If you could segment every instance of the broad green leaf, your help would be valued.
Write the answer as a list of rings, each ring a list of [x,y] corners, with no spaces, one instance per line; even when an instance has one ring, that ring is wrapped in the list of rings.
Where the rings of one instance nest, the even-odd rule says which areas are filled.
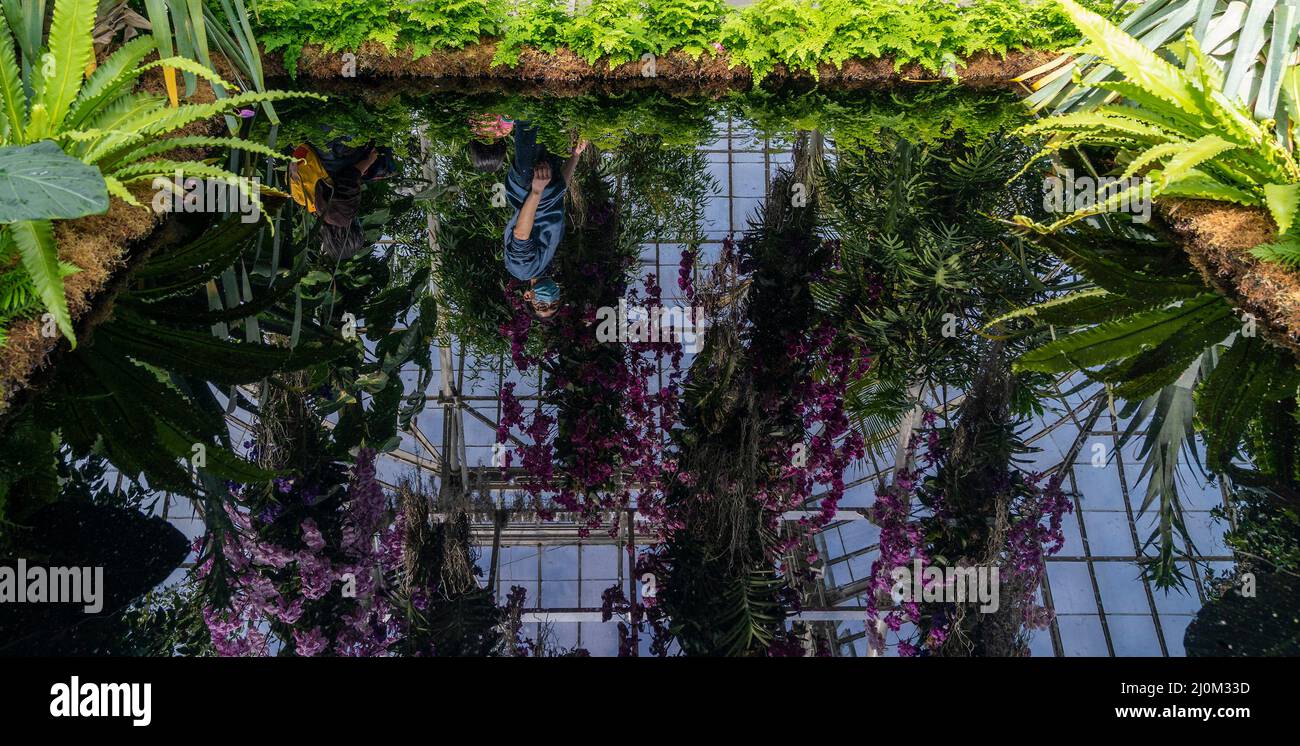
[[[46,309],[53,317],[57,325],[72,347],[76,348],[76,340],[64,292],[64,285],[51,223],[47,220],[29,220],[15,223],[10,226],[14,242],[20,253],[22,265],[31,277]]]
[[[93,72],[84,85],[65,120],[65,127],[80,127],[103,106],[129,90],[144,69],[140,64],[155,48],[149,37],[141,36],[126,43]]]
[[[1191,143],[1167,161],[1160,173],[1161,187],[1171,183],[1175,183],[1189,174],[1194,168],[1224,152],[1235,149],[1237,145],[1210,133]]]
[[[6,141],[12,144],[22,144],[26,128],[27,99],[22,82],[22,75],[17,63],[12,37],[7,33],[0,33],[0,135]]]
[[[1248,337],[1239,335],[1197,394],[1197,420],[1205,435],[1207,448],[1207,465],[1216,470],[1225,468],[1236,454],[1238,444],[1251,419],[1267,403],[1296,394],[1295,364],[1291,357],[1257,335]]]
[[[1137,175],[1140,170],[1162,159],[1174,156],[1187,146],[1187,142],[1179,141],[1166,143],[1149,148],[1133,158],[1125,170],[1121,175],[1121,179],[1127,179]]]
[[[1161,309],[1139,313],[1123,319],[1106,322],[1092,328],[1063,337],[1024,354],[1014,365],[1018,371],[1060,372],[1097,365],[1131,356],[1153,347],[1194,324],[1201,324],[1216,313],[1222,300],[1218,295],[1207,293],[1193,299]]]
[[[1208,348],[1229,338],[1241,325],[1225,300],[1220,305],[1217,313],[1170,337],[1155,347],[1107,368],[1097,376],[1101,380],[1115,384],[1115,394],[1129,400],[1144,398],[1177,381],[1182,373]]]
[[[48,119],[42,130],[33,133],[30,139],[42,138],[59,129],[79,91],[85,70],[94,57],[92,34],[98,6],[97,0],[58,0],[55,4],[48,39],[48,52],[35,73],[34,96],[47,109]]]
[[[166,138],[136,147],[121,156],[122,160],[129,162],[139,161],[149,157],[173,150],[185,148],[204,148],[211,149],[226,148],[242,150],[263,155],[269,158],[281,158],[284,154],[263,144],[240,138],[229,137],[187,136],[185,137]]]
[[[1094,232],[1085,232],[1077,236],[1068,235],[1052,236],[1044,239],[1044,245],[1068,264],[1074,270],[1098,286],[1120,297],[1142,300],[1148,308],[1167,304],[1175,300],[1195,298],[1205,291],[1204,283],[1195,274],[1183,272],[1183,266],[1171,266],[1162,260],[1137,252],[1144,251],[1141,242],[1125,242],[1113,236],[1106,239],[1108,243],[1098,244],[1102,234]]]
[[[144,0],[153,35],[160,57],[166,58],[174,55],[174,44],[168,12],[167,0]]]
[[[1300,121],[1300,65],[1292,65],[1287,70],[1282,79],[1282,99],[1284,106],[1284,114],[1290,118],[1291,125],[1286,132],[1293,142],[1295,136],[1294,132],[1296,123]]]
[[[1180,106],[1190,107],[1194,99],[1183,73],[1140,42],[1103,17],[1084,8],[1072,0],[1059,0],[1065,11],[1088,39],[1088,48],[1121,72],[1127,80],[1134,82],[1167,102]]]
[[[1027,317],[1048,324],[1060,326],[1081,326],[1103,322],[1160,304],[1158,300],[1143,301],[1128,296],[1112,294],[1101,288],[1094,288],[1067,295],[1005,314],[989,323],[988,328],[1016,318]]]
[[[1265,198],[1265,203],[1278,227],[1279,235],[1288,233],[1293,222],[1298,204],[1300,204],[1300,184],[1268,184],[1263,186]]]
[[[149,324],[122,312],[113,324],[101,327],[97,333],[141,361],[222,384],[239,384],[255,382],[282,370],[292,370],[335,359],[351,352],[352,348],[344,343],[331,346],[300,346],[292,350],[216,339],[208,332],[190,331]]]
[[[1258,94],[1253,112],[1257,119],[1280,118],[1275,116],[1280,90],[1287,73],[1287,66],[1295,48],[1297,34],[1300,30],[1300,11],[1294,2],[1285,0],[1276,7],[1268,52],[1258,89]]]
[[[1250,193],[1238,188],[1224,184],[1198,169],[1192,169],[1176,181],[1165,183],[1160,190],[1160,197],[1177,197],[1197,199],[1209,199],[1219,201],[1226,201],[1249,206],[1259,204],[1259,199]]]
[[[1067,132],[1087,132],[1092,131],[1110,133],[1118,132],[1140,141],[1145,140],[1159,142],[1169,137],[1169,132],[1164,128],[1151,125],[1135,118],[1114,113],[1087,111],[1052,117],[1027,125],[1020,130],[1021,135],[1032,135],[1045,131],[1054,133]]]
[[[23,220],[54,219],[69,219],[106,212],[109,205],[105,181],[99,170],[65,154],[54,142],[46,141],[20,147],[0,147],[0,223],[11,223]]]

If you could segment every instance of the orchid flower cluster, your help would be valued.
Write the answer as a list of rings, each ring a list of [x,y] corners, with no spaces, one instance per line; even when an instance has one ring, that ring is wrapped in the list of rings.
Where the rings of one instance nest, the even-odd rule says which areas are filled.
[[[403,564],[399,522],[392,520],[386,497],[376,476],[374,450],[361,448],[346,491],[341,500],[321,496],[319,488],[283,478],[273,484],[279,509],[253,512],[247,508],[253,495],[250,486],[232,485],[226,512],[235,530],[225,534],[221,553],[231,572],[229,604],[217,605],[210,602],[201,611],[217,654],[224,656],[267,656],[292,651],[293,655],[383,656],[401,637],[400,619],[389,596],[387,582]],[[212,572],[214,557],[208,557],[195,571],[200,580]]]
[[[942,463],[946,455],[933,412],[927,412],[922,419],[922,431],[912,436],[906,455],[907,467],[898,471],[892,484],[878,489],[871,519],[880,528],[879,555],[871,567],[871,579],[867,596],[868,619],[867,632],[877,650],[887,645],[876,624],[882,619],[890,632],[901,633],[904,624],[911,624],[918,631],[899,640],[898,653],[906,657],[923,655],[940,648],[952,633],[952,616],[947,608],[925,615],[916,599],[905,600],[885,610],[880,604],[891,601],[894,568],[933,567],[937,542],[950,523],[943,495],[930,489],[925,495],[929,510],[922,510],[921,494],[928,489],[926,476]],[[1061,488],[1059,475],[1024,474],[1012,471],[1000,486],[1013,496],[1007,508],[1008,527],[998,561],[1000,582],[1012,589],[1012,597],[1006,600],[1019,610],[1022,631],[1046,628],[1054,618],[1051,611],[1036,601],[1046,568],[1046,558],[1058,552],[1064,544],[1063,517],[1074,507]]]
[[[563,307],[551,325],[554,341],[544,353],[532,354],[527,343],[532,318],[516,292],[507,291],[514,315],[500,330],[510,340],[512,361],[521,373],[538,365],[545,373],[542,397],[528,416],[509,381],[500,390],[501,415],[496,441],[503,446],[518,432],[520,462],[528,477],[523,486],[531,498],[548,513],[547,504],[580,514],[582,535],[601,526],[608,512],[635,504],[644,519],[654,522],[661,499],[664,475],[673,473],[669,434],[676,425],[682,374],[683,344],[671,338],[613,344],[596,340],[596,308]],[[654,273],[648,273],[640,284],[619,291],[629,306],[659,306],[662,302],[662,290]],[[677,281],[688,302],[693,302],[694,252],[684,250]],[[601,281],[596,267],[583,268],[593,282]],[[515,454],[507,448],[504,467],[515,464]]]
[[[809,329],[784,329],[784,344],[751,351],[754,381],[763,383],[764,397],[761,402],[766,416],[777,422],[792,417],[798,424],[785,440],[768,444],[766,456],[778,475],[760,487],[756,495],[775,522],[783,512],[805,509],[816,497],[819,516],[799,520],[806,532],[822,528],[833,519],[845,491],[844,474],[851,463],[865,456],[862,434],[853,428],[845,406],[846,390],[869,372],[873,361],[872,350],[862,350],[839,335],[829,321],[814,321]],[[732,237],[724,239],[721,272],[730,268],[742,271],[744,262]],[[772,548],[774,553],[786,552],[800,539],[792,532],[788,539]],[[838,241],[822,241],[827,260],[834,263]]]
[[[531,323],[526,307],[512,296],[516,314],[501,330],[511,340],[512,358],[521,372],[538,365],[547,375],[540,404],[527,416],[511,382],[501,386],[501,419],[496,438],[502,444],[520,432],[532,442],[519,449],[528,479],[524,487],[538,503],[548,493],[559,508],[579,513],[587,521],[585,530],[597,527],[604,513],[634,503],[660,538],[666,540],[685,517],[669,515],[662,497],[671,486],[692,490],[698,476],[686,473],[670,437],[676,427],[682,386],[683,346],[675,340],[631,341],[617,346],[596,342],[592,331],[595,309],[562,308],[553,324],[559,343],[542,355],[530,355],[526,343]],[[873,356],[838,336],[833,325],[813,316],[811,324],[796,329],[750,330],[766,338],[746,354],[765,419],[782,424],[783,435],[762,445],[766,475],[753,495],[775,528],[785,511],[804,509],[815,501],[820,513],[801,522],[810,532],[832,521],[845,490],[844,474],[850,463],[864,456],[862,436],[852,426],[844,405],[846,389],[869,371]],[[667,650],[667,637],[661,642],[654,611],[648,603],[627,601],[620,590],[606,599],[610,613],[627,612],[631,623],[621,625],[621,649],[630,655],[636,635],[648,624],[656,633],[656,649]],[[629,305],[651,306],[662,303],[663,292],[653,272],[622,293]],[[678,274],[678,286],[687,303],[695,303],[694,267],[696,251],[685,250]],[[726,239],[721,272],[744,269],[732,239]],[[775,562],[800,539],[791,533],[765,550]],[[660,370],[665,370],[662,388],[653,390]],[[658,560],[653,552],[643,555],[641,561]]]
[[[874,357],[845,338],[810,304],[793,303],[779,308],[782,297],[800,298],[799,287],[818,272],[833,256],[825,242],[789,245],[789,262],[780,253],[760,245],[761,256],[729,239],[724,241],[721,263],[713,270],[720,297],[734,297],[736,288],[762,286],[766,296],[751,296],[745,307],[733,307],[731,332],[741,345],[736,351],[743,372],[727,383],[701,382],[705,391],[717,384],[744,387],[740,399],[753,401],[757,411],[737,410],[736,417],[757,419],[728,427],[759,431],[757,468],[744,468],[744,487],[735,483],[740,474],[691,473],[682,458],[675,475],[677,480],[662,523],[661,540],[651,556],[670,570],[659,574],[660,588],[671,592],[675,573],[674,547],[692,544],[697,535],[692,524],[701,520],[701,508],[718,496],[705,493],[706,485],[717,485],[755,502],[771,536],[779,538],[762,546],[763,561],[781,576],[792,572],[783,559],[812,533],[832,521],[845,492],[844,474],[851,463],[865,456],[862,435],[853,428],[844,404],[848,387],[869,373]],[[804,655],[811,652],[802,637],[787,630],[775,636],[766,649],[766,655]],[[784,513],[811,507],[819,508],[811,517],[799,519],[800,531],[780,531]],[[779,594],[782,609],[796,609],[801,601],[795,588],[786,584]],[[720,464],[705,458],[698,469],[717,469]],[[708,366],[693,369],[691,375],[714,375]]]
[[[844,405],[847,388],[866,375],[871,365],[870,351],[858,351],[837,338],[834,327],[824,322],[811,333],[789,343],[787,352],[792,358],[816,361],[819,369],[805,375],[793,386],[792,397],[796,415],[801,418],[804,432],[810,435],[802,463],[793,463],[785,469],[786,488],[776,493],[777,500],[770,506],[773,511],[798,510],[812,500],[816,487],[825,487],[818,502],[819,514],[815,519],[801,519],[802,523],[815,530],[827,525],[834,517],[845,490],[844,474],[851,463],[865,456],[862,434],[852,427]]]
[[[925,471],[936,463],[941,452],[933,412],[927,412],[922,420],[928,448],[918,456],[920,434],[914,434],[909,442],[904,463],[910,465],[896,470],[893,483],[878,489],[870,518],[879,528],[879,555],[872,565],[866,601],[868,621],[867,632],[875,649],[884,649],[885,641],[876,624],[882,619],[881,601],[889,599],[893,584],[892,569],[900,567],[910,567],[917,561],[923,569],[932,564],[927,548],[922,522],[913,519],[914,492]],[[883,619],[889,630],[898,634],[904,622],[917,623],[921,620],[920,604],[914,599],[903,602],[899,607],[883,611]],[[899,645],[900,655],[911,656],[916,654],[916,644],[903,640]]]
[[[639,657],[639,638],[648,632],[650,636],[649,654],[655,657],[666,657],[672,641],[668,618],[656,601],[655,596],[640,596],[630,601],[622,586],[616,583],[602,591],[602,622],[610,622],[616,614],[621,620],[617,623],[618,657]],[[640,555],[636,561],[634,577],[640,578],[648,574],[657,578],[667,576],[657,553],[648,552]]]

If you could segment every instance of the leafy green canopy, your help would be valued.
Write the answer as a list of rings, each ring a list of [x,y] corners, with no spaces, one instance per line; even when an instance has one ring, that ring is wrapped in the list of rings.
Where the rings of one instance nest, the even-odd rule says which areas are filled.
[[[1257,122],[1243,103],[1225,96],[1223,75],[1215,63],[1206,58],[1189,29],[1182,68],[1174,65],[1102,17],[1069,0],[1059,1],[1088,39],[1085,48],[1123,75],[1124,80],[1092,81],[1089,87],[1121,96],[1125,103],[1100,105],[1090,110],[1050,117],[1022,129],[1024,135],[1049,135],[1040,158],[1080,145],[1118,149],[1118,162],[1124,165],[1120,179],[1144,176],[1092,206],[1075,212],[1045,227],[1022,217],[1019,223],[1047,233],[1089,216],[1114,211],[1147,194],[1152,198],[1201,198],[1269,208],[1284,238],[1291,227],[1300,199],[1300,166],[1272,131],[1272,124]],[[1256,251],[1258,256],[1295,263],[1300,260],[1300,242],[1286,236],[1281,244]]]
[[[1052,50],[1076,41],[1077,34],[1062,11],[1050,3],[979,0],[962,4],[924,0],[887,0],[865,3],[854,0],[822,0],[816,3],[799,0],[761,0],[729,16],[723,26],[721,41],[734,64],[745,64],[753,70],[756,80],[766,76],[777,63],[798,70],[815,71],[819,62],[838,66],[853,58],[893,58],[896,66],[916,62],[929,71],[949,73],[958,60],[980,51],[1003,55],[1014,49]],[[1101,9],[1111,3],[1089,0],[1089,5]]]
[[[570,18],[567,12],[567,3],[563,0],[524,0],[517,6],[515,14],[505,22],[505,32],[498,42],[492,64],[516,65],[520,54],[524,48],[530,46],[548,54],[554,53],[558,47],[565,45]],[[637,23],[639,19],[629,18],[628,22]]]
[[[286,143],[317,137],[318,124],[328,123],[335,132],[360,133],[360,138],[387,141],[385,132],[406,133],[423,129],[437,158],[441,186],[422,193],[421,198],[438,217],[442,255],[437,278],[449,304],[443,317],[450,332],[478,351],[504,352],[506,343],[498,328],[511,317],[504,300],[506,277],[501,265],[500,234],[505,206],[493,206],[492,189],[501,176],[473,171],[466,155],[472,117],[491,112],[539,124],[540,138],[555,153],[565,153],[578,135],[612,156],[603,165],[625,186],[623,225],[649,236],[686,238],[697,226],[696,215],[709,192],[697,194],[696,176],[706,171],[687,157],[714,137],[715,123],[732,117],[766,137],[787,139],[794,130],[822,131],[843,151],[885,151],[872,157],[887,161],[898,137],[922,144],[939,144],[959,134],[967,144],[981,143],[1026,116],[1014,96],[955,91],[947,85],[909,93],[866,95],[815,90],[736,93],[722,100],[677,97],[655,90],[563,97],[516,94],[442,92],[434,95],[399,94],[375,104],[338,98],[326,111],[308,110],[309,102],[293,105],[280,132]],[[995,173],[964,194],[999,193],[1000,184],[1017,169],[1028,152],[1018,147]],[[981,148],[982,159],[999,150],[1000,144]],[[943,184],[970,184],[947,173]],[[978,210],[989,206],[962,203],[963,209]]]
[[[1281,86],[1293,63],[1293,56],[1300,27],[1300,5],[1294,0],[1251,3],[1248,13],[1243,3],[1232,0],[1149,0],[1130,4],[1134,9],[1119,26],[1152,50],[1164,50],[1179,57],[1185,56],[1184,39],[1188,31],[1225,73],[1224,93],[1253,107],[1252,112],[1257,119],[1277,119],[1279,135],[1288,131],[1290,117],[1279,97]],[[1035,110],[1050,108],[1056,113],[1085,110],[1106,99],[1108,91],[1090,88],[1091,82],[1117,77],[1115,68],[1093,54],[1063,55],[1025,78],[1037,77],[1028,101]]]
[[[390,49],[409,46],[418,58],[436,49],[459,48],[479,41],[481,37],[497,35],[501,31],[507,12],[506,0],[441,0],[435,3],[418,3],[405,0],[263,0],[257,4],[254,15],[258,36],[268,51],[285,50],[285,63],[293,70],[303,45],[308,43],[321,44],[329,51],[355,50],[368,41],[377,42]]]
[[[969,332],[1006,308],[1035,301],[1047,288],[1036,278],[1051,276],[1052,263],[998,219],[1032,208],[1035,196],[1026,179],[1006,184],[1030,153],[1005,136],[957,137],[932,145],[909,141],[904,134],[880,133],[891,140],[888,148],[854,151],[840,147],[838,160],[826,167],[822,180],[822,219],[840,243],[840,263],[810,288],[835,327],[873,361],[869,371],[846,388],[845,407],[869,448],[888,449],[899,423],[914,408],[919,391],[926,386],[944,386],[967,391],[988,350],[981,336]],[[1023,376],[1017,391],[1016,412],[1023,417],[1036,406],[1033,386],[1043,386],[1042,376]]]
[[[967,143],[978,143],[1023,123],[1027,114],[1015,95],[971,91],[943,85],[910,90],[906,94],[894,92],[869,94],[838,92],[820,89],[805,91],[755,89],[744,94],[737,94],[728,100],[728,109],[751,124],[760,135],[775,139],[787,139],[792,130],[822,131],[843,152],[886,151],[892,149],[900,138],[917,145],[939,145],[959,137]]]
[[[327,51],[353,50],[372,40],[391,50],[409,47],[417,58],[437,49],[458,49],[493,36],[499,41],[493,64],[516,65],[525,46],[551,53],[564,46],[592,65],[603,58],[611,67],[677,49],[694,56],[727,52],[733,64],[748,65],[759,80],[781,63],[798,70],[815,70],[820,62],[838,66],[850,58],[892,57],[898,65],[915,62],[936,73],[975,51],[1003,55],[1013,49],[1059,49],[1077,39],[1077,33],[1056,5],[1036,1],[978,0],[965,4],[919,0],[877,0],[868,4],[850,0],[764,0],[742,9],[730,8],[720,0],[594,0],[570,18],[565,0],[524,0],[509,14],[505,0],[461,0],[424,4],[393,0],[263,0],[256,10],[259,37],[269,50],[284,50],[286,62],[293,71],[304,43],[321,44]],[[1109,8],[1108,0],[1088,0],[1090,7]]]
[[[1069,264],[1080,276],[1077,290],[1005,315],[989,325],[1001,332],[1037,339],[1037,344],[1015,361],[1017,371],[1057,374],[1080,370],[1089,378],[1108,385],[1114,395],[1125,400],[1122,418],[1132,417],[1121,439],[1122,444],[1144,431],[1140,455],[1146,487],[1140,513],[1155,507],[1158,521],[1146,544],[1158,550],[1147,569],[1162,588],[1179,583],[1181,573],[1175,560],[1191,554],[1191,539],[1184,523],[1178,488],[1180,452],[1199,459],[1194,443],[1197,431],[1204,438],[1207,470],[1282,495],[1294,493],[1296,462],[1294,444],[1297,387],[1300,377],[1289,353],[1259,337],[1250,319],[1238,319],[1228,301],[1205,286],[1182,254],[1163,243],[1100,230],[1074,228],[1043,240],[1046,248]],[[1176,552],[1176,534],[1186,549]]]
[[[552,153],[567,154],[576,135],[604,150],[618,150],[648,138],[675,147],[699,148],[715,137],[715,123],[734,116],[761,136],[784,141],[796,130],[820,131],[842,148],[856,151],[889,149],[899,137],[918,144],[941,144],[960,133],[967,142],[977,142],[1023,123],[1028,115],[1014,94],[974,92],[943,85],[900,92],[878,93],[754,89],[717,99],[678,96],[652,89],[558,97],[535,94],[446,92],[423,96],[401,94],[374,104],[337,98],[326,111],[306,112],[306,106],[293,109],[308,118],[294,117],[280,128],[281,141],[310,139],[320,123],[328,123],[334,131],[361,133],[363,138],[384,141],[389,131],[401,135],[423,126],[431,141],[462,151],[472,135],[468,120],[485,113],[497,113],[539,126],[539,138]]]
[[[604,56],[611,67],[638,59],[647,54],[662,54],[677,48],[694,56],[713,51],[727,6],[720,0],[666,0],[659,2],[644,0],[605,0],[593,3],[559,29],[558,37],[547,37],[548,29],[537,25],[532,19],[539,16],[543,19],[551,17],[546,5],[556,5],[555,0],[534,0],[520,15],[518,21],[510,23],[494,63],[514,64],[518,55],[516,49],[522,46],[534,46],[546,51],[548,46],[553,50],[557,44],[565,46],[592,65]],[[536,14],[528,12],[531,7],[541,7]],[[539,33],[536,37],[524,35],[528,33]]]
[[[0,29],[0,147],[33,145],[47,140],[56,142],[64,153],[100,170],[107,193],[134,206],[142,206],[126,186],[183,171],[187,176],[225,180],[261,207],[250,180],[205,162],[168,160],[166,153],[183,148],[231,148],[272,156],[278,153],[262,145],[236,137],[166,137],[186,126],[257,103],[293,97],[313,97],[310,93],[251,92],[230,96],[210,104],[190,104],[168,107],[163,97],[135,90],[139,78],[152,68],[176,68],[227,88],[233,88],[208,68],[184,57],[171,57],[146,63],[145,59],[158,49],[155,40],[143,36],[125,44],[89,74],[94,57],[92,36],[98,7],[94,0],[58,0],[43,48],[38,34],[23,33],[15,17],[7,16],[11,29]],[[73,346],[76,341],[64,292],[63,277],[50,218],[59,216],[53,212],[43,218],[19,221],[4,227],[5,238],[0,243],[0,267],[9,267],[16,252],[26,275],[41,302]],[[84,196],[96,199],[94,188]]]

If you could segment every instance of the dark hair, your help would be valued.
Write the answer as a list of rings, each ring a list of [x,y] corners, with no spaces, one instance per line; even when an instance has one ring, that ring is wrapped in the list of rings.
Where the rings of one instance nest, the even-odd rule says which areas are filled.
[[[542,316],[531,303],[526,303],[526,310],[530,318],[537,323],[548,327],[557,323],[559,315],[558,310],[549,316]]]
[[[339,262],[344,261],[359,253],[366,248],[363,229],[359,221],[355,219],[345,226],[337,226],[321,221],[321,252]]]
[[[504,161],[507,148],[504,140],[497,140],[489,143],[471,139],[469,146],[470,159],[474,168],[483,172],[493,172],[498,170]]]

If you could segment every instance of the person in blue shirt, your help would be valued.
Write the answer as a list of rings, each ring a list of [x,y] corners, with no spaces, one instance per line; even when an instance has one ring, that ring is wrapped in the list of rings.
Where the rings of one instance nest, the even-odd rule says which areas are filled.
[[[565,196],[579,158],[588,143],[584,140],[579,142],[566,162],[562,162],[537,142],[538,127],[520,121],[515,128],[514,158],[506,180],[506,198],[515,213],[507,223],[503,236],[505,266],[512,276],[530,284],[524,295],[538,317],[544,319],[552,317],[560,307],[560,287],[549,274],[565,225]]]

